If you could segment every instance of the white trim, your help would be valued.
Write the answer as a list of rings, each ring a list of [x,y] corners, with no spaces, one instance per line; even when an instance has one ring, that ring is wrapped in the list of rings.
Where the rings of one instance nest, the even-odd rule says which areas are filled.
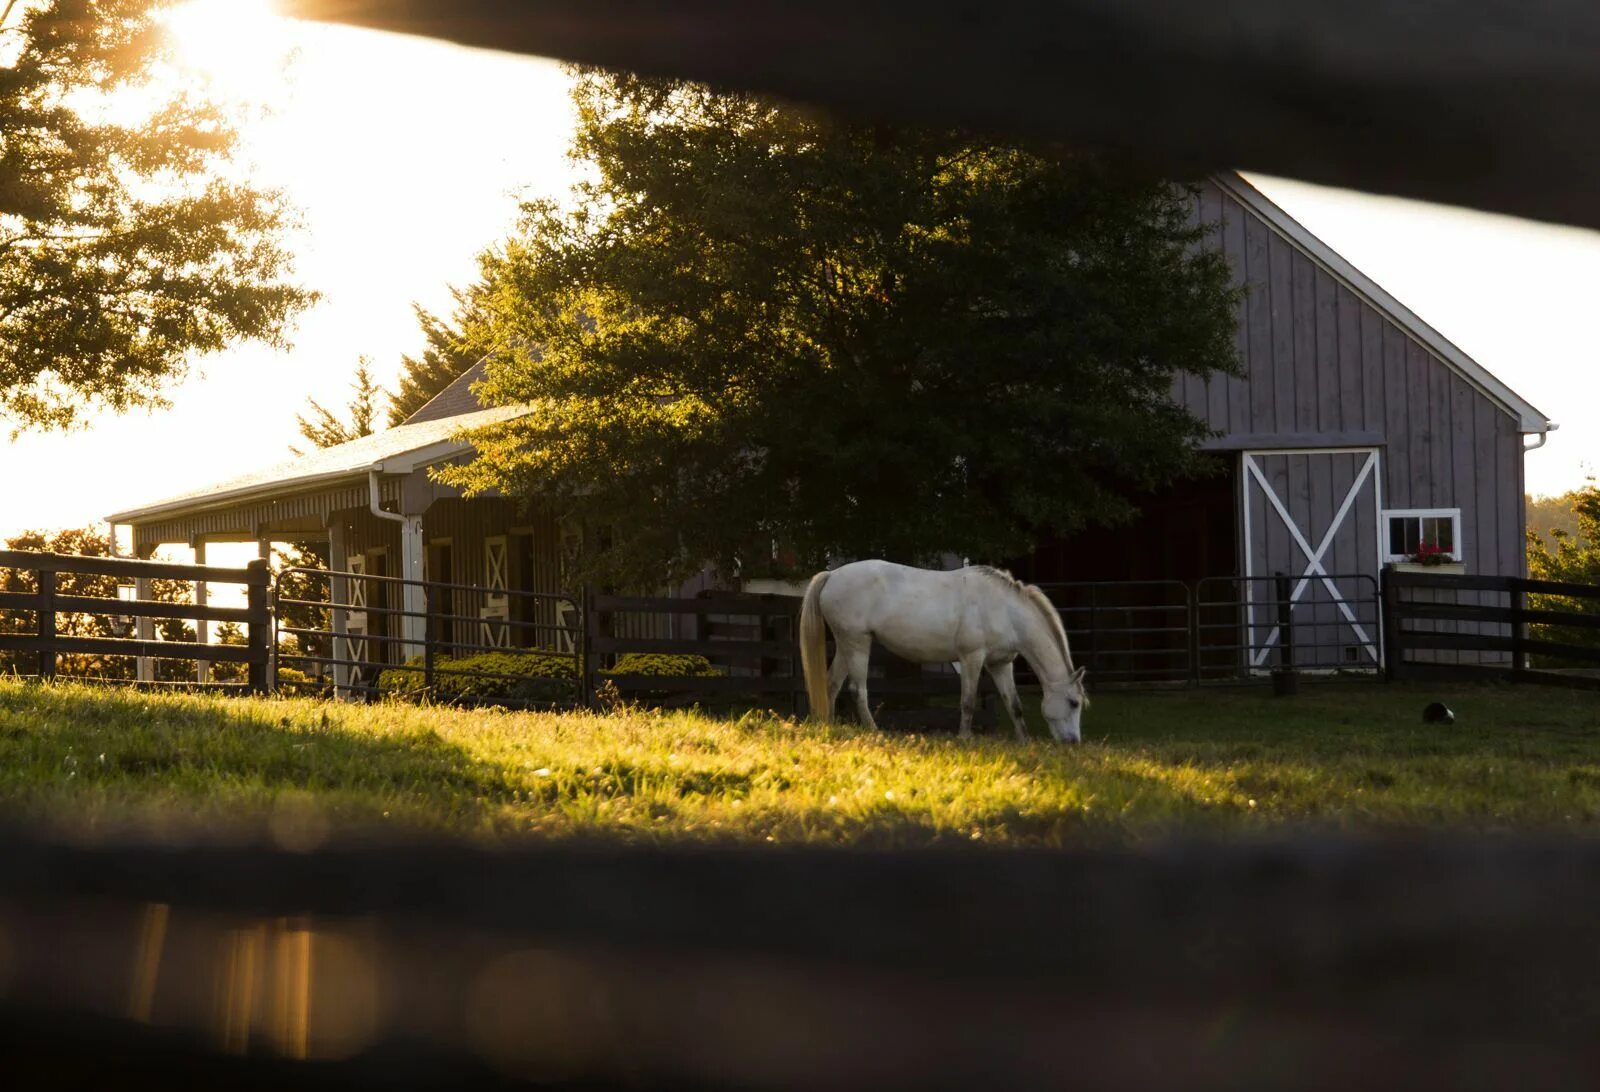
[[[1397,518],[1439,519],[1449,517],[1452,521],[1452,556],[1457,563],[1465,563],[1465,553],[1462,535],[1462,510],[1458,507],[1380,509],[1380,521],[1382,533],[1380,537],[1380,559],[1386,562],[1402,562],[1408,560],[1410,555],[1392,553],[1389,547],[1389,520]]]
[[[1212,176],[1213,182],[1264,220],[1272,229],[1318,263],[1360,297],[1393,320],[1418,343],[1449,366],[1469,384],[1518,420],[1520,433],[1546,433],[1555,427],[1548,417],[1470,357],[1279,207],[1236,172],[1224,172]]]

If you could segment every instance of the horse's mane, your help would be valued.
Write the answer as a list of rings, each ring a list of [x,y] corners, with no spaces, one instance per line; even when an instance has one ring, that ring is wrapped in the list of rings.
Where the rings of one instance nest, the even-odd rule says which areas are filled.
[[[973,569],[995,580],[1021,597],[1039,613],[1050,631],[1055,637],[1069,672],[1075,670],[1066,634],[1059,613],[1049,599],[1037,586],[1020,581],[1007,571],[992,567],[979,565]]]

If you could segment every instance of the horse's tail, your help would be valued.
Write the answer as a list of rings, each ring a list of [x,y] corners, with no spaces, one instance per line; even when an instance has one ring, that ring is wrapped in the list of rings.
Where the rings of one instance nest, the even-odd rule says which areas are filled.
[[[803,599],[799,628],[799,644],[811,715],[813,719],[825,724],[831,721],[831,706],[826,659],[826,629],[820,606],[820,597],[830,573],[824,571],[815,575],[809,583]]]

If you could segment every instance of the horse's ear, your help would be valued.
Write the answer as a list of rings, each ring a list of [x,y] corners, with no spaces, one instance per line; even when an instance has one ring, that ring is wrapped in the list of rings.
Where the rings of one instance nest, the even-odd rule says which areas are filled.
[[[1072,676],[1072,681],[1081,684],[1086,674],[1086,666],[1079,666],[1074,672]]]

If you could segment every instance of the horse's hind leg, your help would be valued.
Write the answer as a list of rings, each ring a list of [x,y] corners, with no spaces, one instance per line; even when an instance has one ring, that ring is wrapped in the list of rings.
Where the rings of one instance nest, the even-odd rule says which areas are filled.
[[[848,657],[841,651],[837,651],[830,666],[828,683],[829,689],[829,710],[833,709],[837,702],[838,696],[849,676]]]
[[[848,673],[856,699],[858,716],[862,725],[873,731],[879,730],[871,713],[867,689],[868,670],[870,659],[870,638],[856,647],[852,647],[847,650],[841,645],[839,658],[846,660]]]

